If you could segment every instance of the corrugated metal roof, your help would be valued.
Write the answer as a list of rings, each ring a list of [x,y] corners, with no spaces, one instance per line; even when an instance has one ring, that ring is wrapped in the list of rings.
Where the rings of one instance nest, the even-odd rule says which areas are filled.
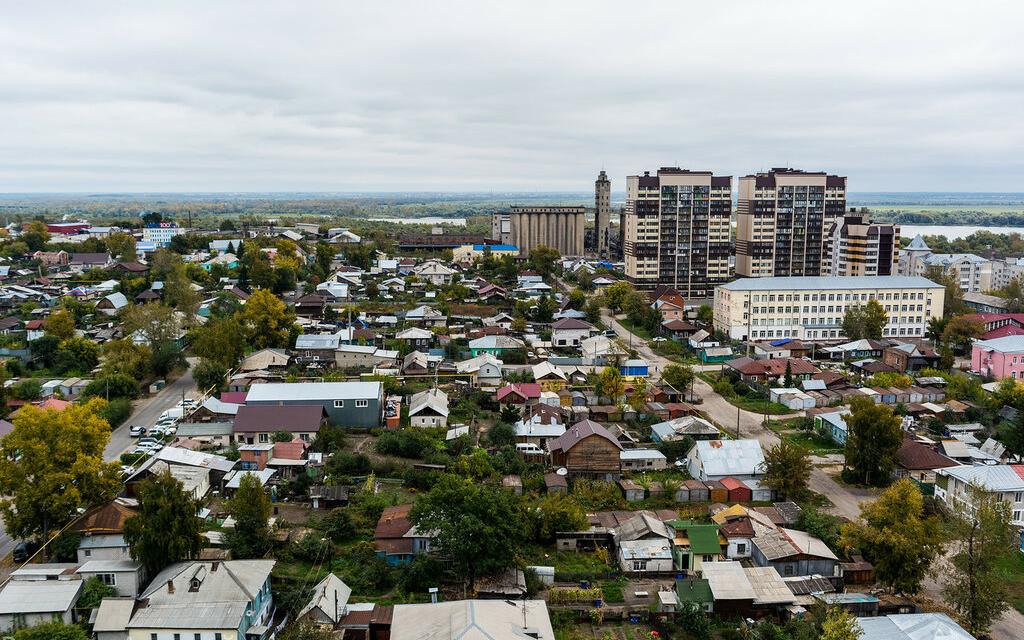
[[[382,393],[382,386],[380,382],[326,382],[306,383],[269,383],[254,385],[250,388],[246,399],[247,404],[263,402],[286,402],[321,401],[340,399],[378,399]]]

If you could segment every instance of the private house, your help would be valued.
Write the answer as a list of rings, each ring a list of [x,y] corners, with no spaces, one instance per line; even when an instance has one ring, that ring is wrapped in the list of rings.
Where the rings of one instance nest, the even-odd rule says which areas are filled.
[[[240,469],[246,471],[260,471],[266,469],[275,445],[273,443],[267,442],[268,443],[250,444],[239,444],[237,447],[240,457],[239,464]]]
[[[673,531],[666,523],[647,512],[640,512],[614,529],[613,536],[616,543],[619,566],[623,572],[636,576],[666,574],[673,572]]]
[[[413,268],[413,273],[423,281],[437,285],[441,285],[450,284],[456,271],[436,260],[429,260]]]
[[[456,363],[456,370],[458,374],[469,375],[473,387],[492,387],[501,384],[503,378],[502,373],[502,361],[487,352],[478,356]]]
[[[251,385],[246,400],[246,406],[275,405],[279,406],[319,404],[323,406],[332,424],[345,427],[372,428],[380,426],[383,413],[383,385],[379,382],[318,382],[297,384],[283,383],[270,383]]]
[[[927,446],[910,438],[904,438],[903,442],[897,453],[896,465],[894,474],[897,479],[904,478],[910,478],[920,485],[935,485],[936,470],[956,466],[958,463]]]
[[[71,624],[77,621],[74,607],[82,591],[84,583],[80,576],[66,573],[73,565],[35,565],[14,571],[9,580],[0,591],[0,633],[11,634],[20,629],[55,622]]]
[[[720,430],[706,420],[697,416],[690,415],[680,417],[652,425],[652,441],[657,442],[668,442],[678,440],[688,436],[696,440],[714,440],[720,437]]]
[[[804,359],[782,358],[754,359],[747,357],[742,357],[725,362],[724,367],[737,377],[744,382],[762,385],[771,385],[785,378],[788,369],[792,379],[797,382],[808,379],[820,371]]]
[[[80,535],[77,553],[77,562],[86,563],[94,560],[113,561],[130,560],[129,549],[123,535],[125,520],[136,514],[134,508],[124,499],[118,498],[106,504],[97,506],[90,509],[71,525],[69,530]]]
[[[302,364],[316,364],[321,363],[331,366],[335,361],[335,353],[339,346],[341,338],[341,334],[305,334],[297,336],[295,344],[296,361]]]
[[[735,561],[725,561],[710,564],[703,573],[713,600],[712,611],[723,617],[738,616],[750,618],[771,617],[778,616],[797,602],[797,598],[792,592],[780,575],[770,568],[760,567],[746,567]]]
[[[434,335],[431,331],[417,327],[411,327],[399,332],[395,335],[395,339],[404,342],[413,351],[427,351],[434,340]]]
[[[596,332],[595,327],[586,321],[570,318],[564,318],[553,323],[551,329],[551,341],[553,346],[559,348],[578,348],[582,342]]]
[[[727,477],[742,479],[760,479],[763,475],[765,462],[760,443],[757,439],[745,439],[741,440],[707,440],[697,441],[685,458],[691,477],[702,481],[717,480]]]
[[[719,526],[715,524],[700,524],[684,520],[675,520],[668,523],[674,532],[673,547],[674,566],[677,571],[684,572],[688,575],[694,575],[703,573],[707,565],[723,561],[722,546],[723,542],[719,534]]]
[[[837,410],[815,415],[813,419],[815,431],[821,435],[829,437],[835,442],[840,445],[845,445],[848,432],[845,416],[849,415],[850,411],[848,407],[842,407]]]
[[[660,292],[657,288],[652,294],[653,301],[650,306],[655,309],[661,314],[663,322],[676,321],[681,321],[685,320],[685,301],[680,293],[674,290],[665,290]]]
[[[373,635],[374,640],[480,640],[524,640],[528,637],[537,640],[551,640],[555,637],[544,600],[526,600],[519,596],[515,601],[515,606],[509,606],[507,597],[498,599],[459,600],[434,603],[395,605],[390,612],[390,618],[381,615],[380,622],[370,621],[374,629],[381,629],[380,635]]]
[[[468,342],[472,357],[487,353],[499,358],[506,352],[525,349],[525,344],[521,340],[504,335],[486,335]]]
[[[867,339],[861,339],[832,346],[827,346],[820,349],[820,352],[830,359],[835,361],[856,360],[868,358],[877,359],[881,358],[886,345],[878,341]]]
[[[409,517],[413,504],[405,504],[385,508],[377,523],[374,533],[374,541],[377,555],[384,558],[390,566],[397,566],[411,563],[415,555],[430,552],[430,536],[420,533],[412,524]]]
[[[534,414],[517,422],[514,426],[516,434],[516,445],[529,445],[531,449],[536,449],[539,454],[544,454],[547,450],[548,442],[563,435],[567,428],[554,416],[545,416]],[[520,447],[521,451],[525,449]]]
[[[381,367],[386,368],[395,367],[399,353],[399,351],[387,350],[371,345],[341,344],[334,353],[334,365],[340,369],[357,369],[370,370]]]
[[[158,574],[140,597],[148,603],[136,609],[127,625],[128,640],[151,640],[155,638],[193,638],[199,634],[202,639],[240,640],[266,637],[274,608],[269,577],[276,561],[272,560],[178,561]]]
[[[122,560],[92,560],[84,563],[76,569],[75,573],[80,576],[83,581],[96,577],[104,584],[115,589],[116,596],[136,598],[144,585],[145,572],[141,564],[131,559]]]
[[[661,470],[666,468],[666,455],[655,449],[628,449],[620,452],[620,463],[622,471],[636,471]]]
[[[532,371],[535,382],[541,385],[541,389],[545,391],[558,392],[565,388],[568,382],[568,377],[566,373],[549,361],[544,361],[532,366]]]
[[[82,270],[97,269],[106,269],[114,263],[109,253],[71,253],[68,263],[70,267]]]
[[[235,467],[237,463],[221,456],[204,452],[194,451],[180,447],[164,447],[153,456],[142,462],[136,471],[126,479],[124,496],[136,498],[138,485],[161,473],[167,471],[182,484],[184,490],[200,500],[213,488],[220,488],[228,475]]]
[[[328,305],[328,300],[327,296],[317,293],[312,293],[300,297],[294,301],[293,308],[297,317],[309,319],[323,318]]]
[[[297,622],[309,621],[319,626],[333,628],[343,618],[349,614],[348,602],[351,595],[351,588],[333,573],[329,574],[313,588],[313,596],[296,617]]]
[[[875,617],[855,617],[860,633],[858,640],[976,640],[974,636],[960,626],[947,615],[942,613],[909,613],[905,614],[893,614]]]
[[[313,404],[303,405],[293,404],[283,405],[247,404],[240,407],[235,416],[233,427],[234,440],[238,443],[255,444],[271,443],[275,433],[286,432],[306,442],[312,442],[321,429],[327,427],[328,416],[323,404]]]
[[[914,373],[926,368],[933,368],[937,367],[941,358],[932,348],[909,343],[886,347],[883,353],[882,362],[892,367],[899,372]]]
[[[540,385],[536,383],[513,383],[498,390],[496,394],[496,400],[501,404],[529,405],[534,404],[539,400],[542,389]]]
[[[687,321],[680,319],[674,319],[670,320],[664,320],[661,325],[663,331],[677,341],[686,341],[699,330],[698,327]]]
[[[100,299],[95,306],[97,310],[109,316],[114,316],[119,311],[129,304],[125,295],[120,292],[116,292],[108,295]]]
[[[621,472],[620,453],[623,448],[616,438],[603,426],[590,420],[584,420],[569,427],[561,436],[549,441],[548,447],[554,466],[567,468],[569,476],[593,478],[605,480],[616,480]]]
[[[781,577],[820,575],[827,577],[839,577],[841,573],[839,560],[826,544],[819,539],[805,532],[781,527],[763,525],[755,519],[753,525],[755,531],[751,559],[757,566],[774,568]]]
[[[291,358],[290,354],[286,350],[268,348],[256,352],[246,357],[238,367],[239,371],[245,372],[256,371],[267,371],[287,368]]]
[[[425,326],[444,326],[447,322],[447,317],[439,311],[427,305],[422,305],[409,311],[405,315],[405,322],[413,324],[421,324]]]
[[[449,411],[449,405],[447,393],[435,388],[416,393],[410,397],[408,414],[411,426],[425,428],[446,428]]]

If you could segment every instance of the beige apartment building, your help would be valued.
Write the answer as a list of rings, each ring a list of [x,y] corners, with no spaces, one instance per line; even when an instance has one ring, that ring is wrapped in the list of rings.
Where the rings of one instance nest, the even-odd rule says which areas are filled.
[[[542,206],[536,207],[512,206],[508,212],[496,213],[492,215],[492,229],[491,238],[503,244],[516,246],[524,256],[539,245],[557,249],[562,256],[584,256],[585,216],[586,208],[571,206]]]
[[[834,224],[844,213],[846,206],[846,178],[819,172],[812,172],[783,168],[775,168],[769,171],[741,177],[738,185],[736,255],[735,272],[740,277],[755,277],[818,276],[826,273],[830,256],[829,245]]]
[[[710,297],[715,286],[728,281],[731,276],[730,262],[731,176],[714,176],[710,171],[693,171],[672,167],[663,167],[653,177],[649,172],[627,177],[627,195],[623,226],[623,252],[626,280],[641,288],[651,288],[661,285],[671,286],[687,297]]]
[[[714,298],[714,329],[736,340],[783,338],[794,338],[802,340],[825,340],[842,339],[842,320],[847,309],[865,304],[870,300],[877,300],[888,314],[888,321],[882,333],[886,337],[924,337],[930,318],[943,316],[945,287],[920,276],[843,276],[839,277],[776,277],[739,279],[716,288]]]
[[[856,213],[849,213],[838,220],[833,229],[829,245],[831,252],[824,275],[843,276],[863,276],[896,275],[899,259],[900,226],[891,224],[871,223],[866,214]]]

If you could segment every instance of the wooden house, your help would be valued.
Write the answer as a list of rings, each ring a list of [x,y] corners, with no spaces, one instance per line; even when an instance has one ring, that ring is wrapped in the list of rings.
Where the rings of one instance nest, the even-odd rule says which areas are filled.
[[[584,420],[569,427],[564,434],[548,442],[553,465],[566,467],[570,476],[596,478],[610,481],[618,478],[621,472],[620,453],[623,448],[616,438],[605,427],[590,420]]]

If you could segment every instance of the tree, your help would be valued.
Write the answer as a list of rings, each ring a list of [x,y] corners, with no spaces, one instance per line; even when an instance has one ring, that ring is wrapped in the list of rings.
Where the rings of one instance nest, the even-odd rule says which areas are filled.
[[[108,400],[114,398],[128,398],[133,399],[139,396],[140,388],[138,381],[133,377],[123,374],[113,374],[102,376],[91,381],[82,392],[83,398],[100,397]]]
[[[587,300],[586,293],[578,288],[574,288],[569,295],[569,307],[580,311],[584,310]]]
[[[885,490],[877,500],[861,507],[861,521],[842,525],[840,545],[848,550],[857,549],[875,566],[875,578],[888,588],[900,593],[913,594],[919,590],[921,582],[933,560],[941,551],[943,537],[939,520],[934,516],[925,516],[923,495],[911,479],[903,478]]]
[[[788,389],[792,387],[794,383],[792,371],[791,360],[787,359],[785,368],[783,386]]]
[[[812,467],[809,455],[806,449],[787,440],[781,440],[779,443],[769,448],[765,455],[764,484],[777,491],[788,500],[803,501],[809,496],[809,483]]]
[[[506,404],[501,407],[499,418],[500,422],[508,424],[512,424],[520,420],[520,410],[514,405],[510,404]]]
[[[52,622],[44,624],[23,628],[15,632],[13,636],[14,640],[89,640],[89,636],[81,626],[74,624],[65,624],[61,622]]]
[[[136,243],[134,237],[127,233],[117,232],[109,235],[106,240],[107,249],[112,256],[117,260],[123,262],[128,262],[135,261],[137,256],[136,249]]]
[[[685,393],[691,386],[694,382],[696,376],[693,368],[688,365],[670,364],[663,369],[662,374],[662,381],[668,384],[677,390]]]
[[[199,302],[199,298],[188,275],[186,266],[179,261],[174,265],[164,279],[163,299],[164,303],[189,316],[196,312]]]
[[[913,382],[909,376],[896,372],[887,371],[875,373],[866,382],[867,386],[874,387],[888,387],[905,388],[911,386]]]
[[[516,432],[514,427],[508,422],[499,422],[487,431],[487,438],[490,445],[496,448],[500,448],[504,446],[510,445],[514,446],[516,442]]]
[[[535,314],[536,321],[542,323],[550,323],[557,308],[556,302],[545,293],[541,295],[537,303]]]
[[[236,521],[235,527],[226,535],[226,542],[235,558],[252,558],[262,556],[270,546],[269,518],[271,506],[271,501],[256,475],[246,472],[242,477],[236,495],[227,503],[227,510]]]
[[[103,375],[124,375],[141,381],[150,375],[153,354],[148,346],[136,344],[131,339],[119,339],[106,342],[102,347],[102,367]]]
[[[14,430],[3,439],[0,460],[0,495],[7,496],[0,501],[0,509],[9,533],[18,538],[37,536],[47,542],[51,532],[70,522],[79,508],[86,508],[111,500],[122,486],[117,464],[103,462],[103,454],[110,435],[110,425],[97,414],[107,404],[102,400],[94,399],[84,404],[73,404],[62,410],[44,409],[29,405],[24,406],[13,419]]]
[[[848,433],[845,445],[846,465],[853,477],[867,485],[880,486],[888,483],[892,476],[897,452],[902,444],[902,433],[899,415],[895,415],[892,408],[875,403],[867,398],[856,398],[850,403],[851,413],[846,419]]]
[[[43,323],[45,333],[61,340],[65,340],[75,336],[76,323],[73,315],[68,311],[63,309],[54,312]]]
[[[883,336],[883,332],[885,327],[888,322],[888,316],[883,306],[877,300],[871,299],[867,303],[863,308],[862,315],[863,337],[872,340],[881,340]]]
[[[125,521],[124,534],[132,558],[144,566],[149,575],[154,575],[169,564],[197,557],[204,545],[201,522],[196,514],[200,505],[183,487],[182,483],[171,475],[169,471],[165,471],[140,485],[138,490],[139,512]]]
[[[215,392],[219,391],[223,388],[226,381],[228,370],[224,365],[216,361],[203,359],[198,362],[193,369],[193,375],[196,385],[199,390],[206,391],[211,389]]]
[[[852,341],[860,339],[864,337],[864,312],[862,306],[848,306],[843,316],[842,327],[842,333],[847,339]]]
[[[294,622],[288,626],[277,635],[278,640],[331,640],[334,636],[330,629],[317,624],[312,618],[307,618],[303,620]]]
[[[947,270],[939,265],[933,265],[926,268],[924,277],[938,284],[942,284],[945,288],[944,301],[944,315],[949,317],[969,312],[969,307],[964,303],[962,287],[960,287],[958,273]]]
[[[558,250],[553,248],[541,245],[530,250],[528,259],[531,268],[539,274],[547,278],[553,273],[561,255]]]
[[[601,373],[598,382],[596,391],[599,396],[604,396],[610,398],[613,403],[617,403],[624,394],[625,384],[622,378],[620,371],[616,368],[608,366],[604,368]]]
[[[94,576],[85,581],[83,588],[82,594],[76,604],[76,608],[86,609],[90,609],[98,607],[103,599],[116,596],[117,592],[115,588],[102,582],[98,576]]]
[[[855,618],[848,612],[840,607],[831,607],[828,611],[822,624],[822,632],[820,636],[820,640],[856,640],[861,637],[862,631]]]
[[[495,574],[513,566],[523,535],[523,529],[513,494],[500,488],[447,474],[442,476],[429,493],[419,499],[411,511],[411,519],[420,531],[434,531],[432,542],[443,555],[450,559],[457,575],[468,581],[470,590],[474,589],[477,578]]]
[[[554,541],[556,533],[562,531],[579,531],[587,529],[587,520],[585,511],[574,499],[565,494],[555,494],[543,498],[538,506],[537,540],[548,543]]]
[[[254,348],[258,349],[271,348],[285,348],[289,346],[291,329],[295,317],[288,310],[284,302],[270,291],[265,289],[258,289],[250,297],[244,306],[240,317]]]
[[[942,334],[942,342],[950,346],[956,352],[962,354],[969,351],[973,340],[980,339],[985,332],[984,324],[981,320],[964,316],[955,316],[948,319]]]
[[[134,336],[137,332],[142,341],[147,344],[154,355],[167,344],[173,343],[178,339],[182,326],[181,318],[173,308],[161,303],[152,303],[143,305],[133,305],[123,312],[123,328],[125,336]]]
[[[928,322],[926,332],[926,337],[937,344],[941,341],[943,332],[949,319],[944,316],[942,317],[933,317]]]
[[[27,246],[29,252],[42,251],[45,247],[46,243],[50,241],[50,235],[47,227],[45,223],[38,220],[30,222],[20,238]]]
[[[1019,538],[1017,530],[1011,523],[1011,506],[996,494],[972,487],[970,500],[974,510],[960,509],[953,514],[951,533],[953,552],[943,591],[946,600],[958,614],[960,621],[971,634],[979,637],[987,632],[992,624],[1008,607],[1008,594],[1005,581],[999,570],[1000,563],[1016,555]]]
[[[355,534],[356,530],[351,517],[348,511],[342,508],[334,508],[325,516],[321,522],[321,527],[328,538],[337,543],[350,539]]]
[[[76,336],[61,341],[54,356],[53,366],[56,372],[64,373],[70,371],[78,371],[84,373],[90,371],[99,364],[99,346],[94,342],[85,338]]]
[[[697,313],[697,321],[707,327],[711,327],[713,324],[713,310],[710,305],[704,304],[699,307]]]
[[[603,297],[608,309],[615,311],[623,310],[623,305],[630,294],[635,291],[633,285],[625,281],[617,281],[607,287],[604,291]]]

